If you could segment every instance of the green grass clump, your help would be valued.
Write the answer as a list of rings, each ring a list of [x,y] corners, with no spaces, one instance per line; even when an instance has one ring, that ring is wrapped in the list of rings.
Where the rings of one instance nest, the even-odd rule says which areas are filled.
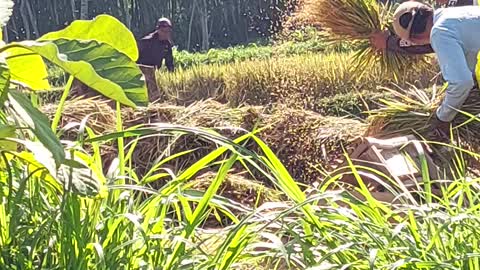
[[[338,186],[338,174],[325,172],[321,167],[303,167],[301,154],[315,153],[314,158],[303,158],[305,164],[338,157],[334,155],[322,156],[322,152],[334,148],[341,154],[342,136],[354,129],[353,121],[347,119],[342,122],[337,118],[322,118],[313,113],[299,113],[290,108],[279,108],[280,115],[266,118],[265,123],[279,123],[253,133],[245,132],[229,138],[209,129],[193,127],[195,118],[199,126],[218,121],[228,122],[229,110],[217,110],[213,117],[194,118],[209,108],[200,106],[180,115],[186,125],[165,124],[159,112],[150,125],[140,117],[138,122],[119,112],[104,120],[105,115],[86,114],[64,123],[57,136],[74,128],[86,132],[63,141],[68,159],[69,170],[56,169],[55,164],[36,142],[35,133],[21,129],[14,131],[25,136],[25,140],[16,140],[34,151],[8,148],[9,138],[2,138],[0,152],[0,265],[8,269],[69,268],[82,269],[289,269],[348,269],[480,269],[480,249],[477,232],[480,221],[480,178],[469,171],[466,160],[478,160],[480,155],[457,148],[449,168],[452,177],[436,184],[430,179],[425,161],[418,164],[422,177],[412,195],[403,184],[387,178],[382,184],[395,199],[394,203],[379,201],[367,188],[357,171],[366,169],[349,165],[341,171],[354,175],[358,183],[348,192]],[[187,139],[188,147],[178,151],[168,145],[160,148],[165,154],[156,158],[140,173],[134,162],[136,150],[145,153],[145,149],[158,150],[150,144],[144,147],[140,143],[155,138]],[[205,141],[215,145],[184,167],[170,167],[171,163],[204,146]],[[120,139],[126,144],[107,164],[103,161],[102,147]],[[314,169],[324,177],[324,182],[301,183],[297,177]],[[96,121],[107,121],[112,130],[101,136],[95,135]],[[112,122],[133,124],[125,132]],[[12,123],[9,117],[0,117],[2,125]],[[250,181],[260,174],[266,182]],[[432,193],[433,185],[440,188],[440,193]],[[165,115],[172,114],[173,109],[165,107]],[[270,148],[266,143],[281,147],[277,149]],[[375,175],[382,176],[380,172],[370,171]],[[82,188],[92,192],[83,193]]]
[[[331,47],[320,34],[309,34],[309,38],[286,40],[284,41],[280,40],[275,43],[265,45],[257,44],[242,45],[233,47],[216,49],[211,49],[206,52],[199,52],[193,53],[186,51],[174,51],[174,56],[177,67],[185,69],[195,66],[209,64],[224,64],[254,60],[265,60],[269,59],[314,53],[328,52],[337,51],[341,49],[340,47]]]
[[[50,181],[47,172],[25,161],[9,159],[4,160],[1,166],[10,165],[0,174],[1,198],[4,203],[0,205],[0,264],[8,269],[32,269],[56,267],[82,269],[126,269],[130,268],[197,269],[340,269],[480,269],[480,247],[476,228],[480,225],[480,213],[477,206],[480,202],[480,178],[469,178],[460,162],[455,169],[455,178],[443,183],[443,195],[436,196],[428,192],[430,182],[426,173],[417,190],[418,201],[403,191],[400,183],[383,184],[399,199],[394,204],[378,201],[363,185],[355,167],[349,166],[350,172],[357,176],[359,184],[355,191],[365,199],[359,200],[353,193],[332,191],[336,187],[334,178],[318,187],[309,186],[309,197],[303,192],[268,146],[251,133],[232,141],[202,129],[159,124],[138,127],[127,132],[101,137],[90,136],[89,142],[97,146],[120,136],[139,136],[140,140],[149,136],[167,136],[194,133],[204,139],[215,141],[219,147],[198,160],[195,164],[174,175],[162,165],[166,160],[156,162],[148,176],[137,178],[134,170],[128,166],[133,143],[126,147],[125,164],[114,163],[105,175],[101,173],[99,153],[87,154],[75,152],[101,179],[100,184],[106,191],[94,196],[83,196]],[[221,187],[236,182],[228,179],[228,173],[235,163],[241,163],[251,171],[260,170],[276,189],[283,201],[251,205],[241,201],[244,197],[225,197]],[[206,187],[198,187],[198,172],[207,167],[214,167]],[[258,152],[241,146],[247,139],[257,143]],[[150,186],[161,178],[170,178],[171,181],[155,189]],[[183,153],[171,153],[170,160],[179,157]],[[126,174],[119,174],[118,166],[122,166]],[[476,154],[463,152],[478,158]]]

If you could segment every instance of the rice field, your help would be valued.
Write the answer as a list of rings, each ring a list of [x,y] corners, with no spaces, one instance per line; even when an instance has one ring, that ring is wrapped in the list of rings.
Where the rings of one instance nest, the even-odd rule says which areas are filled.
[[[273,103],[281,103],[298,108],[322,112],[324,106],[316,103],[328,98],[334,98],[339,95],[345,95],[354,96],[360,93],[370,92],[374,95],[385,91],[377,88],[382,85],[387,86],[397,85],[405,87],[409,84],[414,84],[425,87],[429,85],[431,80],[436,74],[435,69],[429,69],[418,72],[414,70],[404,74],[404,82],[398,83],[392,78],[383,74],[381,66],[373,66],[365,76],[358,76],[352,69],[351,61],[355,54],[349,53],[326,53],[324,54],[309,54],[298,56],[261,60],[253,60],[230,64],[220,65],[198,66],[185,70],[181,70],[173,74],[163,73],[158,74],[158,84],[166,100],[181,105],[187,105],[198,100],[212,98],[222,102],[227,102],[233,106],[237,106],[241,104],[258,105],[267,105]]]
[[[381,66],[371,68],[361,76],[350,68],[352,54],[347,52],[292,55],[263,59],[252,57],[236,61],[194,65],[171,74],[157,73],[162,100],[144,107],[131,108],[102,99],[68,98],[68,92],[41,94],[30,92],[28,98],[17,91],[9,91],[5,107],[0,115],[0,269],[381,269],[480,269],[480,247],[476,230],[480,224],[480,178],[475,140],[461,137],[462,144],[445,145],[452,154],[446,178],[435,182],[429,172],[425,156],[420,155],[421,164],[417,168],[422,177],[415,184],[414,190],[376,170],[369,171],[390,194],[391,200],[381,201],[362,178],[361,169],[349,158],[354,146],[353,140],[372,131],[384,135],[397,127],[394,119],[404,119],[410,133],[429,116],[438,97],[435,68],[397,78],[385,76]],[[475,134],[475,126],[459,122],[452,135],[471,127],[470,137]],[[341,182],[342,173],[353,175],[354,183],[347,185]],[[476,114],[477,102],[473,98],[465,110]],[[478,122],[474,116],[462,121]]]
[[[480,178],[472,171],[471,160],[478,159],[478,154],[456,147],[456,159],[451,167],[453,178],[441,182],[442,195],[431,194],[433,184],[425,173],[413,197],[393,179],[383,183],[396,199],[394,203],[378,201],[363,182],[345,154],[351,152],[350,144],[353,139],[366,133],[369,127],[368,110],[378,110],[377,116],[384,112],[382,100],[395,99],[395,92],[376,87],[380,83],[391,86],[395,83],[376,74],[356,79],[349,77],[348,54],[324,54],[201,66],[183,70],[173,74],[156,74],[165,100],[142,109],[123,109],[120,115],[104,101],[85,99],[67,100],[59,125],[61,138],[83,148],[71,150],[91,166],[100,180],[99,193],[87,196],[70,192],[61,192],[37,174],[27,174],[17,171],[5,176],[3,186],[6,191],[0,225],[2,250],[0,262],[6,269],[60,268],[93,269],[384,269],[480,269],[479,247],[476,232],[480,220],[477,208]],[[340,186],[336,170],[349,170],[359,182],[353,187]],[[57,104],[43,104],[40,108],[50,119],[54,118],[58,108]],[[428,79],[422,82],[410,81],[416,85],[428,84]],[[118,118],[124,131],[118,133]],[[124,151],[117,151],[121,141]],[[403,89],[410,89],[406,81]]]

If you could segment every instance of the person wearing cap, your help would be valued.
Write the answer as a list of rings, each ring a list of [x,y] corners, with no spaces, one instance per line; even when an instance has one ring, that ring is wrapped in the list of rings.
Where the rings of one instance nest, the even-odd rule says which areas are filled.
[[[437,57],[443,77],[447,82],[446,96],[432,118],[431,126],[444,138],[448,135],[450,124],[474,87],[476,83],[475,76],[475,70],[477,63],[477,56],[480,50],[480,7],[469,6],[449,8],[441,8],[434,11],[432,7],[415,1],[408,1],[401,4],[395,11],[393,26],[395,32],[399,37],[417,45],[431,45]]]
[[[412,44],[406,40],[400,38],[394,33],[388,31],[381,31],[373,33],[370,38],[370,42],[373,48],[379,51],[387,50],[388,51],[400,53],[413,55],[417,55],[433,53],[433,49],[430,44],[422,45],[416,45]],[[441,6],[452,7],[478,5],[478,0],[436,0],[436,4]]]
[[[153,66],[157,68],[161,68],[164,60],[168,71],[173,72],[174,70],[174,66],[172,34],[172,24],[170,20],[166,18],[162,18],[157,21],[155,30],[148,34],[142,38],[137,42],[139,51],[139,59],[137,60],[137,64],[149,66]]]

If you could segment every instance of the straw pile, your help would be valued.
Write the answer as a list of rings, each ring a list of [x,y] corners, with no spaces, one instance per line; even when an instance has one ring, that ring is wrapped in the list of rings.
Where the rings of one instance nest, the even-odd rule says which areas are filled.
[[[413,68],[412,63],[419,63],[421,58],[417,57],[408,56],[393,52],[385,51],[379,54],[370,45],[369,38],[371,34],[378,31],[391,30],[391,20],[394,8],[390,5],[380,5],[377,0],[305,0],[300,17],[308,17],[310,22],[311,21],[322,26],[331,41],[335,43],[340,43],[348,41],[358,50],[354,58],[354,67],[353,71],[360,75],[374,65],[379,64],[386,75],[393,75],[393,78],[397,79],[408,70]]]
[[[75,140],[78,138],[79,126],[84,119],[87,119],[86,126],[92,130],[96,134],[107,134],[115,131],[115,114],[109,101],[98,96],[91,98],[76,98],[66,101],[59,125],[59,128],[65,129],[62,137],[69,140]],[[106,171],[115,157],[116,147],[110,143],[108,144],[102,144],[100,147],[103,154],[102,157],[102,164]],[[50,119],[54,118],[57,108],[57,104],[45,104],[39,109]],[[86,151],[90,150],[89,145],[85,145]],[[73,124],[79,124],[76,126],[68,126]]]
[[[195,103],[187,107],[175,106],[168,104],[153,104],[146,108],[139,108],[135,110],[126,107],[122,109],[122,118],[125,129],[142,124],[161,122],[194,127],[220,128],[220,133],[230,138],[236,138],[242,134],[240,129],[252,130],[256,116],[251,116],[261,112],[259,107],[228,108],[227,106],[212,100]],[[132,161],[137,173],[140,177],[151,168],[153,163],[172,154],[178,153],[188,150],[196,150],[191,153],[171,162],[166,165],[176,171],[180,171],[191,165],[196,161],[216,148],[215,144],[203,140],[193,135],[185,135],[180,137],[164,136],[151,136],[139,141],[133,154]],[[59,127],[64,127],[70,123],[79,123],[88,116],[87,126],[91,128],[98,135],[115,132],[115,112],[109,105],[109,101],[95,98],[70,100],[66,102]],[[103,145],[102,152],[102,158],[106,170],[117,153],[115,145]],[[53,118],[57,105],[50,104],[40,108],[48,117]],[[64,134],[65,139],[73,140],[77,138],[78,128],[73,128]]]
[[[70,123],[80,123],[88,116],[87,126],[93,130],[97,134],[102,134],[115,131],[115,115],[108,101],[100,97],[86,98],[82,97],[80,98],[74,98],[66,102],[62,116],[60,120],[59,127],[64,127]],[[51,120],[54,116],[57,108],[57,104],[45,104],[41,109]],[[76,137],[67,136],[73,139]]]
[[[365,125],[357,121],[333,117],[324,117],[318,114],[301,110],[290,109],[283,106],[275,107],[267,113],[264,108],[249,106],[235,108],[210,100],[202,102],[198,102],[187,107],[175,106],[164,104],[154,104],[145,109],[134,110],[127,108],[122,111],[125,127],[131,127],[142,123],[165,122],[195,127],[213,128],[223,135],[229,138],[236,138],[243,134],[241,129],[252,130],[256,127],[266,127],[258,136],[267,143],[283,162],[294,178],[302,182],[309,183],[321,180],[322,176],[321,169],[334,169],[342,160],[343,151],[342,146],[347,145],[349,141],[365,132]],[[141,140],[136,147],[132,161],[138,175],[142,175],[149,169],[155,161],[186,150],[196,149],[192,153],[185,155],[165,165],[176,171],[180,171],[218,147],[211,142],[204,141],[193,135],[185,135],[181,137],[151,137]],[[89,99],[79,101],[68,101],[65,112],[62,117],[62,125],[72,122],[78,122],[86,116],[91,115],[86,125],[92,127],[97,134],[104,134],[114,131],[114,111],[104,102],[94,102]],[[106,161],[110,160],[117,154],[113,146],[107,146],[103,155]],[[43,108],[44,112],[52,118],[54,114],[55,106],[50,105]],[[252,142],[248,147],[252,150],[259,150]],[[70,139],[76,139],[75,133],[67,133]],[[102,115],[102,118],[95,118],[96,115]]]
[[[122,113],[126,128],[144,123],[164,122],[192,127],[214,128],[223,135],[233,139],[244,134],[240,129],[244,128],[248,130],[253,128],[253,124],[246,120],[251,114],[259,113],[261,109],[256,107],[230,108],[213,100],[201,101],[186,107],[167,105],[169,104],[157,104],[135,111],[130,108],[126,108]],[[190,154],[184,156],[169,164],[176,172],[186,168],[202,157],[214,150],[217,146],[211,142],[203,140],[193,135],[185,135],[180,137],[153,137],[139,141],[133,158],[135,166],[140,173],[149,169],[154,161],[160,159],[167,157],[171,154],[179,153],[188,150],[196,149]]]
[[[436,139],[429,124],[429,121],[443,100],[445,88],[439,89],[420,89],[413,87],[405,89],[385,89],[393,94],[392,98],[385,99],[381,100],[381,108],[371,111],[369,119],[370,123],[370,127],[368,128],[367,135],[374,135],[378,137],[390,137],[398,135],[404,135],[416,133],[429,140]],[[480,147],[480,139],[478,135],[480,131],[480,123],[475,117],[480,114],[480,91],[476,89],[471,91],[470,95],[461,109],[462,112],[458,113],[453,122],[454,131],[463,146],[476,148]]]

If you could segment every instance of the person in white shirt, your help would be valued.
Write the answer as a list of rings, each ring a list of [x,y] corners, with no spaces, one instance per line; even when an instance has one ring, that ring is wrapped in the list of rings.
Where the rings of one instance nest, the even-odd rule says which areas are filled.
[[[436,10],[425,4],[414,1],[408,1],[401,4],[395,11],[393,24],[394,30],[399,37],[418,45],[428,44],[430,43],[438,59],[442,74],[448,84],[446,92],[446,96],[432,120],[432,128],[436,129],[443,137],[448,135],[449,123],[453,120],[469,94],[476,84],[475,71],[477,60],[477,56],[480,50],[480,7],[476,6],[453,7],[445,9],[441,8]]]

